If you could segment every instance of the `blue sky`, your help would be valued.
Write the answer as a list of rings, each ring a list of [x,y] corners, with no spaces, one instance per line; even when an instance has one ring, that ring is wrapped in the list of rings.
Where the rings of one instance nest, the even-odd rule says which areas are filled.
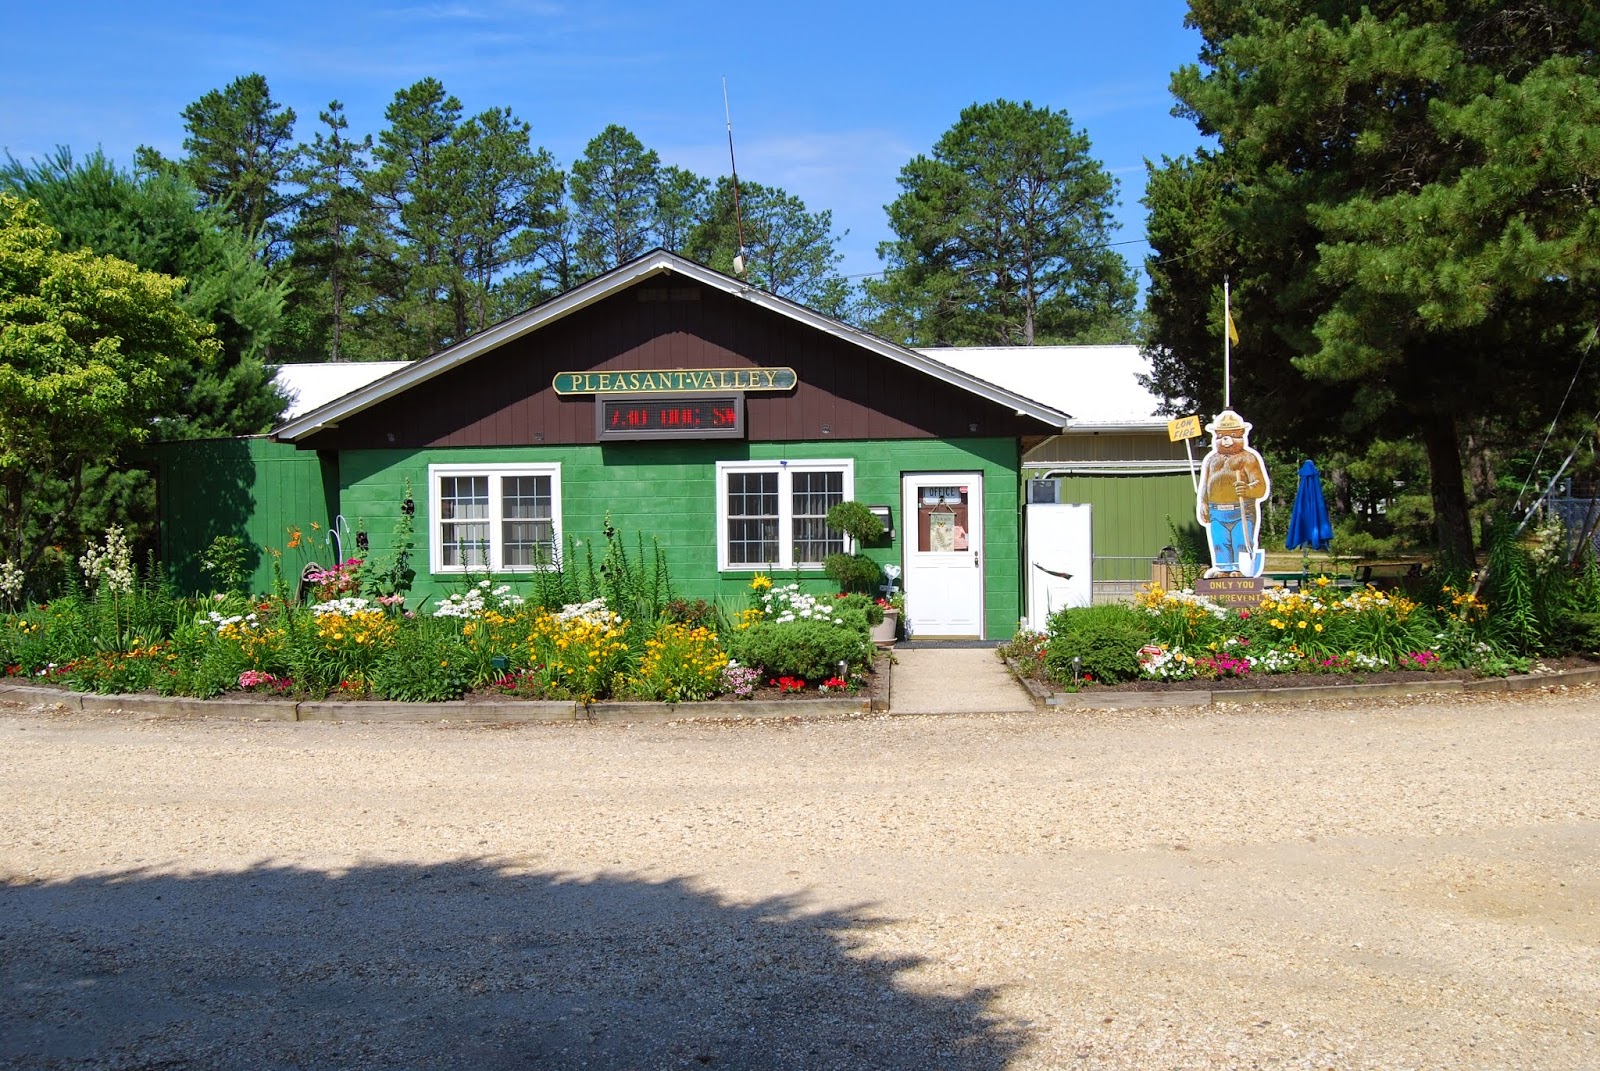
[[[123,165],[141,143],[177,156],[183,137],[181,109],[205,92],[253,70],[266,76],[276,99],[297,112],[297,136],[308,141],[328,100],[343,100],[354,133],[377,133],[395,91],[426,76],[438,77],[469,113],[508,104],[565,168],[608,122],[626,125],[664,160],[710,176],[726,174],[728,162],[721,79],[728,81],[740,178],[781,186],[815,209],[832,209],[848,275],[878,271],[876,245],[890,237],[883,206],[896,197],[899,168],[937,139],[970,103],[1006,98],[1064,110],[1088,133],[1095,154],[1120,181],[1122,251],[1136,266],[1142,258],[1144,159],[1191,152],[1201,140],[1191,122],[1171,117],[1170,72],[1195,60],[1199,37],[1183,27],[1183,0],[978,4],[883,2],[780,4],[627,3],[573,0],[407,3],[142,4],[66,1],[15,6],[5,20],[12,46],[0,71],[0,146],[26,162],[65,144],[80,155],[98,146]]]

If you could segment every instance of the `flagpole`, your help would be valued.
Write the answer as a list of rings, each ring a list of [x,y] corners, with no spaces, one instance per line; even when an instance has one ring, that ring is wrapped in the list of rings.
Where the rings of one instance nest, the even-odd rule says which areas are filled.
[[[1224,351],[1224,409],[1231,409],[1231,354],[1230,341],[1231,313],[1229,301],[1229,279],[1225,274],[1224,281],[1224,329],[1223,333]]]

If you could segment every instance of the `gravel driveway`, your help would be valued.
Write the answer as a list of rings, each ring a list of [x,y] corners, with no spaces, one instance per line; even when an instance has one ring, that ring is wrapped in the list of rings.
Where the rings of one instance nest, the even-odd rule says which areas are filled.
[[[0,711],[0,1066],[20,1068],[567,1067],[642,1068],[1596,1068],[1600,1058],[1600,692],[1581,687],[1549,693],[1179,712],[866,718],[772,724],[481,728],[250,723]]]

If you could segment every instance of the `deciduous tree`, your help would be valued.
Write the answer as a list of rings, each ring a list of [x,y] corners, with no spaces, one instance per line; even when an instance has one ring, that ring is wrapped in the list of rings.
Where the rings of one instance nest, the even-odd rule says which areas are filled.
[[[171,439],[253,434],[269,430],[282,412],[285,400],[273,387],[265,360],[282,326],[287,285],[260,260],[260,242],[243,233],[220,208],[200,206],[198,195],[182,176],[169,171],[137,176],[117,168],[98,151],[78,163],[67,149],[29,167],[11,159],[0,173],[0,187],[37,202],[43,217],[59,236],[64,250],[86,250],[118,257],[146,270],[182,279],[179,300],[188,313],[211,325],[221,352],[201,364],[174,358],[165,371],[172,404],[154,411],[160,437]]]
[[[0,534],[0,554],[30,575],[44,553],[76,516],[79,503],[94,490],[87,477],[94,467],[111,463],[125,447],[145,440],[173,387],[173,368],[206,363],[220,350],[209,326],[185,311],[180,302],[182,280],[140,270],[128,262],[82,250],[66,252],[37,205],[0,192]]]

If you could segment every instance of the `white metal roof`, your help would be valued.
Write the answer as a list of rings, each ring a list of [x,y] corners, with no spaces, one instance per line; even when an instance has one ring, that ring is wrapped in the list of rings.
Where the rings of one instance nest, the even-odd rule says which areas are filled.
[[[1058,346],[960,347],[934,348],[919,351],[934,359],[1072,416],[1067,431],[1077,428],[1101,430],[1111,427],[1135,428],[1164,426],[1169,418],[1155,415],[1162,400],[1139,383],[1137,376],[1150,374],[1148,362],[1134,345],[1062,345]]]
[[[325,405],[351,392],[367,386],[386,375],[408,366],[409,362],[339,362],[279,365],[274,371],[274,382],[283,388],[290,400],[282,418],[287,421]]]
[[[647,277],[674,274],[689,278],[835,336],[901,364],[915,368],[969,392],[1060,429],[1070,421],[1065,412],[995,382],[901,346],[658,248],[522,314],[493,326],[427,358],[409,363],[389,378],[360,387],[313,409],[288,418],[272,433],[275,440],[294,441],[429,380],[471,359],[616,293]]]

